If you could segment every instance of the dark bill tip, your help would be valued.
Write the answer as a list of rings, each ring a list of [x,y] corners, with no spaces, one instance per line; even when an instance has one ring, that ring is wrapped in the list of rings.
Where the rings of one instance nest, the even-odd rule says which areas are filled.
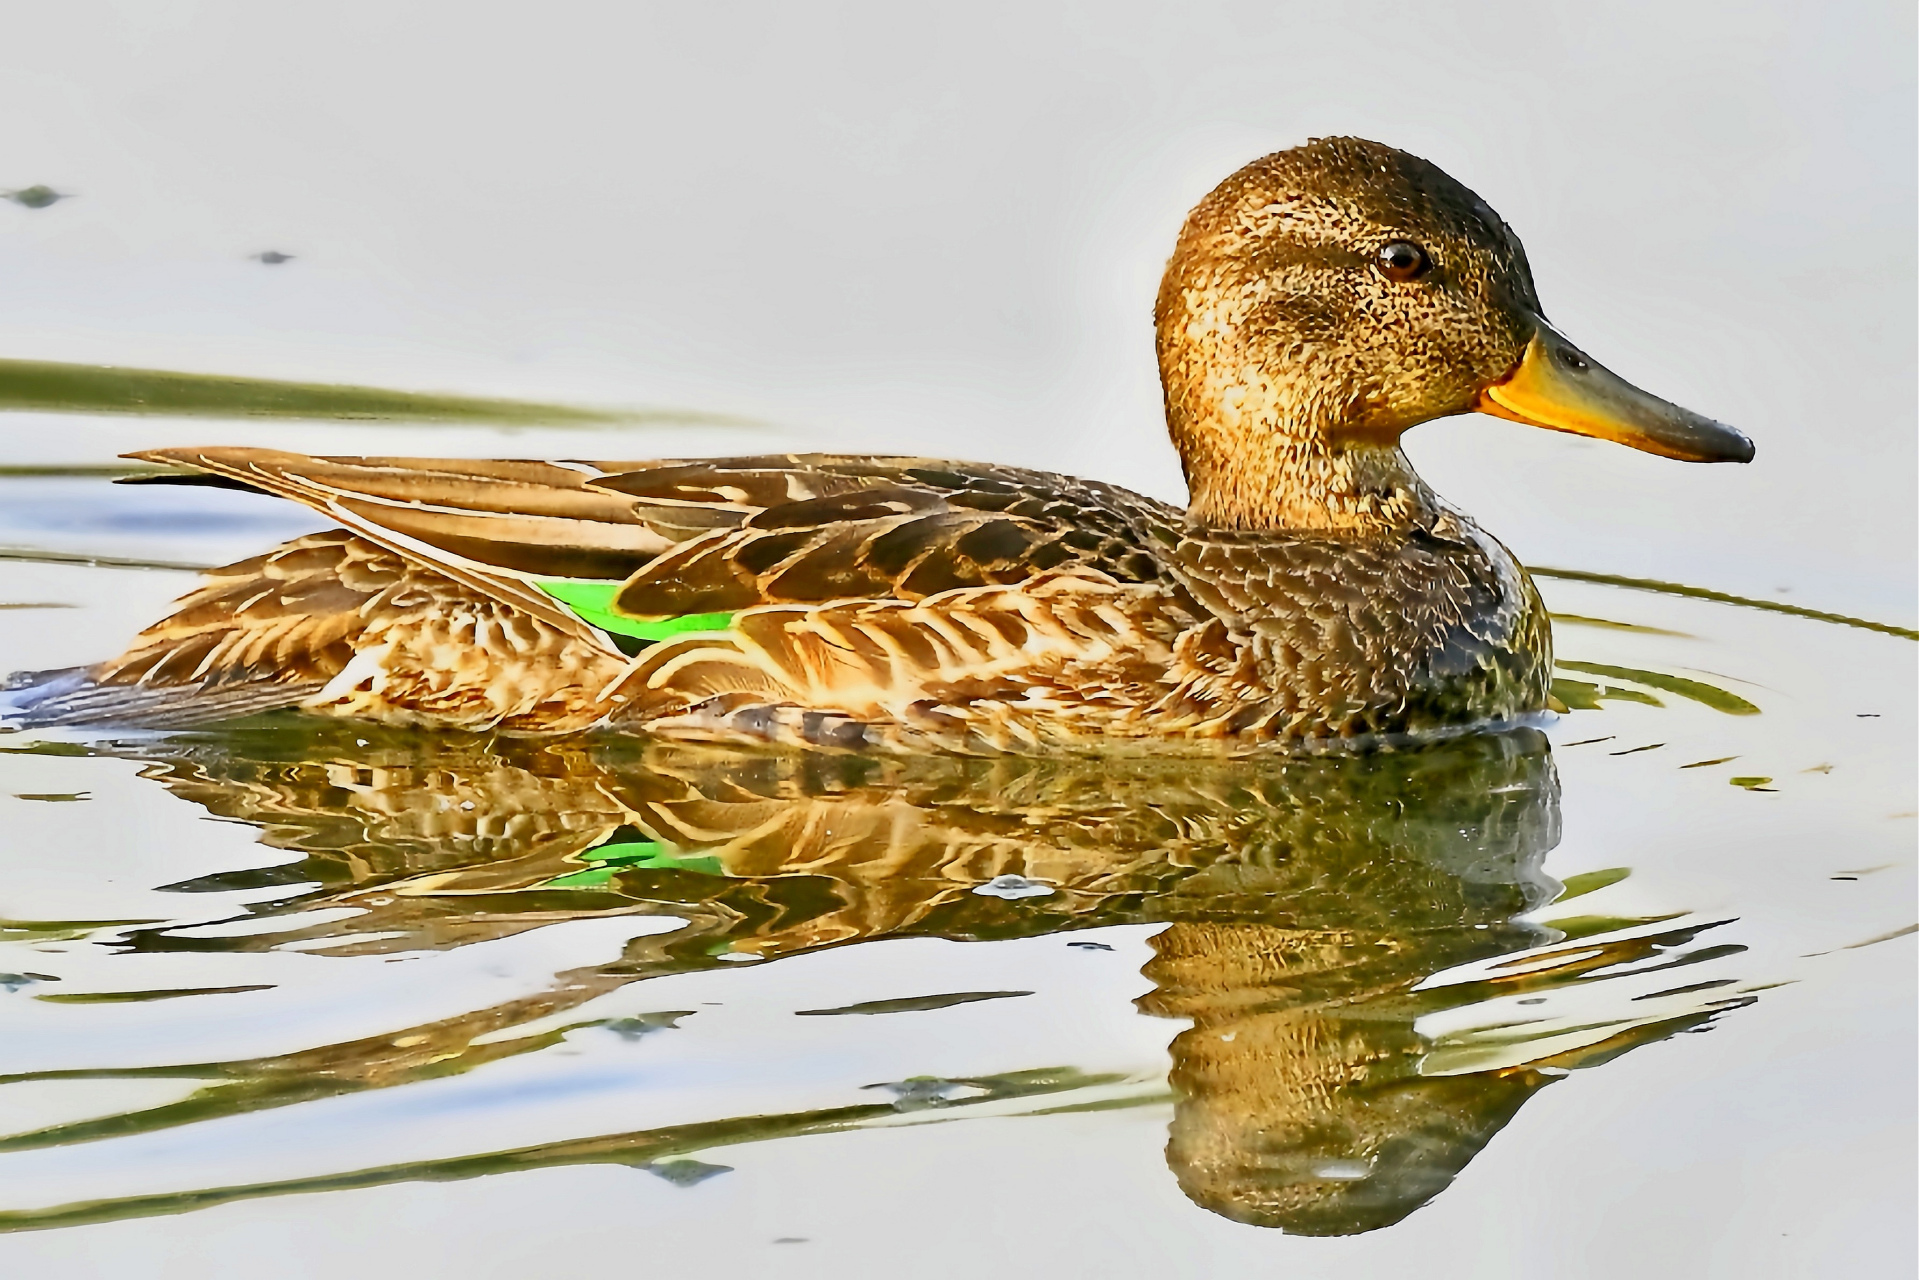
[[[1504,379],[1483,389],[1474,406],[1479,411],[1535,426],[1612,441],[1658,455],[1691,462],[1750,462],[1755,453],[1752,441],[1737,429],[1690,411],[1641,390],[1603,367],[1541,320],[1519,363]]]

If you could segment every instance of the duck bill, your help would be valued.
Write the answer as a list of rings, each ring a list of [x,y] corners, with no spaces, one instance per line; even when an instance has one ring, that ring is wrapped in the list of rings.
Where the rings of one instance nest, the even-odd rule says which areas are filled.
[[[1644,392],[1595,362],[1542,321],[1514,369],[1503,379],[1482,389],[1474,404],[1475,410],[1529,425],[1611,441],[1665,457],[1694,462],[1750,462],[1755,446],[1742,432]]]

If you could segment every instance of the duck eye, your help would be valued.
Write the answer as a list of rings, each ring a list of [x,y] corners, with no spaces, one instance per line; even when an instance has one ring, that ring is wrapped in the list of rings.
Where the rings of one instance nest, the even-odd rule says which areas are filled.
[[[1398,282],[1410,281],[1425,275],[1432,267],[1431,258],[1421,246],[1410,241],[1400,240],[1387,243],[1379,249],[1376,260],[1379,271],[1388,279]]]

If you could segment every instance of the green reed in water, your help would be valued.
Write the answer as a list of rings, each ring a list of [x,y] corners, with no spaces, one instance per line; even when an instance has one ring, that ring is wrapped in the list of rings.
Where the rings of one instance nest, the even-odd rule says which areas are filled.
[[[360,420],[532,427],[584,427],[628,425],[653,420],[714,424],[737,423],[737,419],[687,412],[606,409],[467,396],[409,392],[360,386],[287,381],[106,366],[0,359],[0,411],[322,420]]]

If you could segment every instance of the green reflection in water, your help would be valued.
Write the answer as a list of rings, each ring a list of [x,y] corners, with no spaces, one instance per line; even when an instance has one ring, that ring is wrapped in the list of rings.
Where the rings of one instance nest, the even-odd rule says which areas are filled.
[[[317,420],[355,420],[563,427],[629,425],[650,419],[718,425],[739,420],[697,413],[606,410],[501,399],[407,392],[376,388],[0,358],[0,412],[11,411]]]
[[[73,198],[72,193],[60,192],[44,184],[35,184],[24,188],[10,189],[0,193],[0,198],[4,198],[29,209],[38,210],[47,208],[63,200]]]
[[[0,561],[76,565],[90,567],[146,569],[151,570],[199,572],[214,567],[197,563],[65,552],[29,547],[0,547]]]
[[[766,1116],[753,1116],[556,1142],[463,1157],[389,1165],[331,1175],[74,1204],[47,1210],[0,1212],[0,1231],[38,1230],[165,1215],[276,1196],[359,1189],[419,1181],[446,1182],[543,1168],[604,1164],[649,1168],[692,1152],[777,1139],[847,1131],[876,1121],[897,1122],[900,1114],[893,1104],[874,1103]],[[952,1081],[979,1091],[957,1108],[1046,1095],[1113,1083],[1117,1078],[1055,1067]]]
[[[546,990],[437,1021],[265,1058],[142,1069],[39,1072],[1,1080],[176,1078],[206,1082],[180,1102],[0,1138],[0,1152],[117,1139],[467,1072],[554,1046],[591,1026],[635,1038],[688,1015],[565,1021],[568,1012],[634,982],[893,937],[1018,939],[1117,924],[1157,924],[1142,1011],[1191,1022],[1172,1042],[1170,1171],[1195,1205],[1243,1222],[1321,1236],[1389,1226],[1431,1200],[1548,1083],[1752,1001],[1714,985],[1568,1022],[1526,1007],[1598,982],[1737,954],[1737,945],[1693,946],[1706,924],[1604,938],[1655,919],[1588,916],[1538,924],[1527,913],[1617,875],[1606,871],[1561,889],[1540,867],[1559,837],[1558,783],[1544,735],[1525,729],[1400,751],[1217,761],[910,758],[726,750],[628,740],[488,740],[287,719],[94,751],[147,761],[144,775],[217,817],[249,822],[294,860],[166,885],[178,893],[248,891],[239,937],[137,924],[114,930],[113,946],[131,952],[248,953],[289,946],[325,957],[447,950],[569,920],[623,915],[675,917],[683,928],[633,938],[615,961],[556,974]],[[1158,1085],[1054,1070],[991,1079],[887,1084],[892,1101],[789,1115],[754,1116],[283,1181],[0,1213],[0,1229],[31,1229],[174,1212],[256,1197],[598,1162],[640,1165],[742,1142],[828,1131],[923,1110],[955,1119],[983,1100],[1068,1092],[1047,1114],[1159,1101]],[[943,1006],[1018,992],[909,993],[820,1013],[937,1012]],[[996,897],[972,891],[1004,875],[1048,885],[1045,897]],[[1422,1017],[1469,1012],[1468,1029],[1424,1033]],[[1477,976],[1426,989],[1429,977],[1462,968]],[[556,888],[585,864],[598,879]]]
[[[1573,661],[1561,661],[1556,665],[1569,670],[1638,683],[1697,702],[1730,715],[1752,715],[1760,713],[1760,708],[1751,702],[1728,691],[1704,682],[1659,672],[1596,663]],[[1620,697],[1618,691],[1609,696]]]
[[[0,919],[0,942],[42,943],[77,939],[122,926],[162,923],[152,919],[108,920],[104,921],[21,921]]]
[[[274,989],[272,984],[247,984],[234,986],[167,989],[140,991],[117,991],[43,994],[33,997],[44,1002],[67,1004],[97,1004],[142,1003],[195,996],[239,993]]]
[[[1562,625],[1579,626],[1614,631],[1682,638],[1693,638],[1687,633],[1652,626],[1590,616],[1554,611],[1550,616],[1555,626]]]
[[[1029,996],[1035,993],[1029,991],[984,991],[980,992],[964,992],[863,1002],[839,1007],[796,1011],[796,1016],[878,1015],[917,1012],[928,1012],[981,1001]]]
[[[1624,880],[1630,876],[1630,868],[1619,867],[1603,869],[1571,876],[1563,882],[1563,887],[1555,902],[1564,902],[1593,892]]]
[[[1625,701],[1654,706],[1665,706],[1662,701],[1650,693],[1628,687],[1608,686],[1556,677],[1551,684],[1552,694],[1568,711],[1601,710],[1605,701]]]
[[[1773,601],[1761,600],[1679,583],[1563,568],[1529,566],[1528,570],[1534,576],[1607,585],[1674,595],[1778,613],[1883,633],[1919,642],[1919,630]]]

